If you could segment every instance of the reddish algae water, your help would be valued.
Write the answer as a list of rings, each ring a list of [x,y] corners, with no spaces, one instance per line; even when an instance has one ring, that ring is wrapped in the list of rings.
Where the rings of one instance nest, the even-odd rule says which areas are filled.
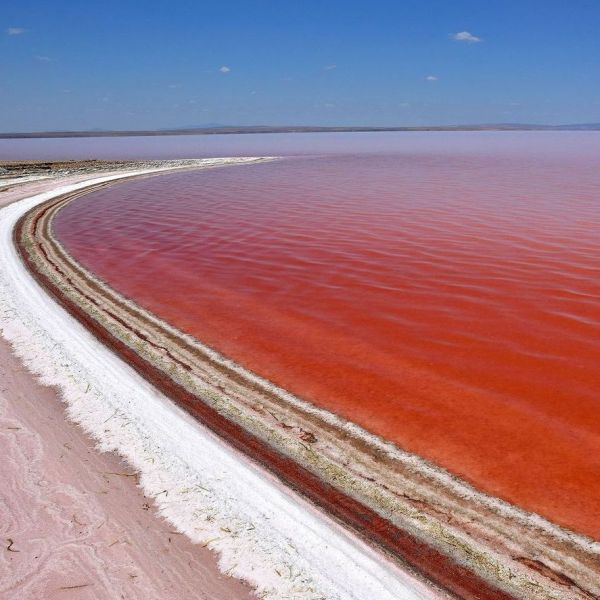
[[[282,387],[448,469],[483,490],[600,540],[600,172],[598,161],[548,155],[424,152],[289,157],[272,163],[164,175],[119,184],[78,199],[59,214],[55,226],[60,240],[78,260],[122,293],[174,325]]]

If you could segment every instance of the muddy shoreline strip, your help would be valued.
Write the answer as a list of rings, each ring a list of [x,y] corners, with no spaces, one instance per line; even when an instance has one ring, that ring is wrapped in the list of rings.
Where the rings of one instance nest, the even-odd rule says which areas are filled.
[[[17,245],[35,277],[75,316],[157,386],[221,436],[261,462],[283,480],[369,540],[460,597],[483,597],[595,598],[594,580],[597,576],[597,558],[587,541],[525,515],[512,515],[500,505],[485,503],[459,482],[444,483],[444,477],[434,477],[419,463],[399,456],[347,426],[340,429],[340,423],[296,399],[295,403],[268,384],[237,369],[187,336],[178,332],[109,289],[75,262],[52,235],[52,218],[61,207],[78,197],[81,191],[52,200],[34,209],[21,220],[16,235]]]

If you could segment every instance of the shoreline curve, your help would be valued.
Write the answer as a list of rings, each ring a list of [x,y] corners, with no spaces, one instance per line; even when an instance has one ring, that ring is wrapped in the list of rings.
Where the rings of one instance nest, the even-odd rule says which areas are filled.
[[[600,592],[595,589],[598,543],[551,525],[545,520],[480,494],[441,470],[370,435],[351,424],[299,400],[232,363],[123,298],[76,263],[52,235],[52,217],[62,206],[94,188],[91,181],[73,190],[41,199],[20,218],[14,235],[19,251],[37,281],[82,323],[154,385],[223,438],[256,459],[287,484],[322,507],[356,533],[377,544],[392,560],[409,565],[450,593],[463,597],[593,598]],[[97,182],[97,186],[112,184],[115,180]]]

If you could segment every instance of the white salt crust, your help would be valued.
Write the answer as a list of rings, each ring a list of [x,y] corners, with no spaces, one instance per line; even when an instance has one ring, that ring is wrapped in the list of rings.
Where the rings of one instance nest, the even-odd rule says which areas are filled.
[[[295,494],[275,481],[270,475],[248,461],[166,398],[108,349],[46,294],[24,267],[13,244],[13,228],[20,217],[31,208],[54,197],[103,182],[169,169],[150,169],[91,179],[85,182],[64,186],[11,204],[0,211],[0,332],[12,345],[16,353],[43,384],[58,387],[66,404],[68,416],[96,439],[100,450],[119,452],[140,475],[140,485],[147,496],[153,498],[161,515],[192,540],[218,552],[220,570],[253,584],[260,598],[413,600],[445,596],[410,573],[400,570]],[[211,159],[199,162],[206,166],[243,163],[253,159]]]

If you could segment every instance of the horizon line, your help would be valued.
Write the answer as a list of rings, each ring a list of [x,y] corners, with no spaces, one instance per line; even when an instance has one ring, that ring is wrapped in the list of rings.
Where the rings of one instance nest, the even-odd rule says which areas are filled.
[[[554,124],[490,123],[449,125],[386,126],[365,126],[361,125],[343,126],[285,125],[278,126],[266,125],[216,125],[146,129],[134,129],[130,130],[116,129],[48,130],[17,132],[0,132],[0,139],[12,139],[58,137],[115,137],[138,136],[190,135],[272,133],[382,132],[439,131],[505,131],[548,130],[552,131],[569,130],[579,130],[596,131],[600,130],[600,123]]]

